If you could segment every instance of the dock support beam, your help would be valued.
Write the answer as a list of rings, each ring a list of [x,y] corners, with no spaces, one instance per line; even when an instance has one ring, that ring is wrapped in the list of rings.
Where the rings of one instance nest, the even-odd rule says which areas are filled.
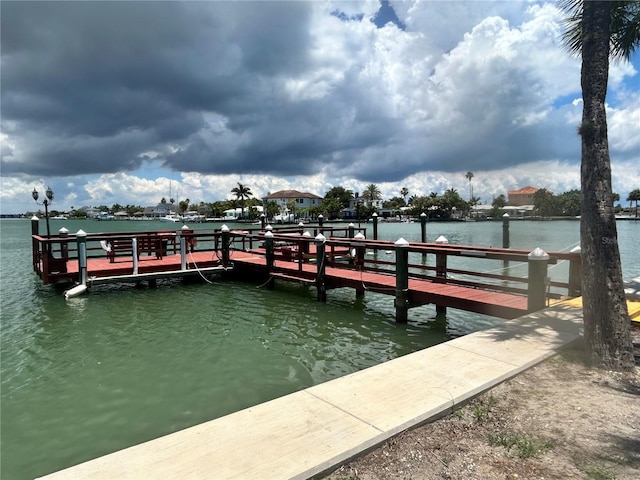
[[[373,240],[377,240],[378,238],[378,215],[375,211],[372,215],[373,225]]]
[[[230,249],[230,233],[229,228],[225,223],[221,227],[221,238],[222,246],[221,244],[222,256],[222,265],[225,269],[229,267]]]
[[[267,274],[270,275],[266,285],[268,289],[274,289],[274,282],[271,276],[271,272],[273,271],[274,263],[274,243],[272,230],[265,233],[265,243]]]
[[[547,267],[550,256],[543,249],[537,248],[528,254],[528,311],[532,312],[546,308],[546,299]]]
[[[409,242],[402,237],[395,242],[396,264],[396,294],[395,299],[396,323],[407,323],[408,319],[408,250]]]
[[[76,234],[77,249],[78,253],[79,271],[79,280],[81,285],[86,285],[87,279],[87,261],[86,238],[87,234],[81,228]]]
[[[436,277],[437,277],[446,281],[447,272],[447,255],[443,253],[437,253],[436,256]],[[436,305],[436,316],[442,317],[446,316],[447,308],[446,306]],[[448,244],[449,242],[447,238],[443,236],[441,236],[436,239],[436,244]]]
[[[179,235],[180,248],[181,260],[181,270],[186,270],[187,268],[186,256],[187,252],[186,247],[186,240],[183,234],[183,232],[180,232]],[[134,261],[134,266],[137,267],[137,266]],[[134,260],[135,258],[135,251],[134,253]]]
[[[427,242],[426,229],[427,220],[427,216],[425,212],[424,212],[420,214],[421,232],[421,240],[422,244]]]
[[[355,235],[354,240],[358,240],[351,244],[352,251],[355,253],[354,266],[357,271],[362,271],[364,268],[364,264],[366,252],[366,248],[363,242],[366,240],[365,236],[360,232]],[[356,297],[361,297],[365,295],[365,289],[362,283],[355,288],[356,292]]]
[[[318,301],[326,302],[325,266],[325,244],[326,238],[320,233],[315,237],[316,249],[317,274],[316,278],[317,296]]]
[[[504,248],[508,248],[510,247],[510,243],[509,224],[510,219],[509,215],[506,213],[502,216],[503,222],[502,228],[503,230],[503,238],[502,247]]]
[[[31,219],[32,248],[32,255],[33,271],[38,272],[39,255],[38,248],[38,241],[33,238],[34,235],[37,236],[39,235],[39,218],[34,215]]]
[[[503,248],[510,248],[510,239],[509,226],[510,218],[507,212],[502,216],[503,222],[502,226],[503,230]],[[508,268],[509,264],[509,260],[503,260],[503,268]]]
[[[576,297],[581,295],[582,268],[581,267],[581,256],[576,259],[571,259],[569,269],[569,280],[568,295],[571,297]],[[581,246],[577,246],[570,251],[572,253],[581,253]]]
[[[133,239],[132,237],[132,250],[133,270],[133,274],[136,275],[139,273],[138,256],[138,240],[135,236]]]

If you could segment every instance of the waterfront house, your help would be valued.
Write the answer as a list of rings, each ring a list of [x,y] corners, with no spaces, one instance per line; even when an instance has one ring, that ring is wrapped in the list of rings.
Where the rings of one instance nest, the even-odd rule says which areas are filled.
[[[508,204],[514,206],[534,205],[534,196],[538,189],[530,186],[527,186],[517,190],[512,190],[508,191]]]
[[[307,210],[312,207],[321,205],[323,200],[321,196],[306,192],[300,192],[296,190],[282,190],[274,193],[270,193],[262,198],[265,205],[269,202],[274,202],[280,207],[280,213],[279,217],[292,222],[292,216],[298,214],[302,211]]]

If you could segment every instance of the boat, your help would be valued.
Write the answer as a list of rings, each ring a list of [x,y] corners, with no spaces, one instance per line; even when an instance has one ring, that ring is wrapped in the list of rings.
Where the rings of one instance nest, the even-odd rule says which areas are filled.
[[[171,213],[159,218],[160,221],[165,222],[176,223],[181,221],[181,217],[176,214]]]

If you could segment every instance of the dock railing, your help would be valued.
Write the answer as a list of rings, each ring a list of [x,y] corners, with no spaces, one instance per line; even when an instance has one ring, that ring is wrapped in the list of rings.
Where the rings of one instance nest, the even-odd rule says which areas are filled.
[[[529,250],[445,244],[447,243],[407,243],[405,248],[407,253],[406,276],[410,278],[527,296],[531,293],[531,270],[540,259]],[[333,267],[398,276],[397,247],[393,241],[369,240],[357,235],[353,238],[326,237],[323,242],[325,254],[323,265]],[[581,278],[580,274],[581,256],[579,252],[542,252],[545,263],[544,274],[541,279],[545,300],[580,296]],[[316,239],[309,234],[283,233],[279,231],[272,234],[273,246],[273,256],[277,265],[278,260],[298,263],[298,270],[302,271],[302,263],[316,263],[315,248]],[[235,234],[246,237],[243,241],[254,253],[267,256],[264,246],[264,235],[261,231],[257,236],[239,232]],[[546,265],[554,265],[564,261],[570,262],[569,272],[566,280],[551,280],[547,275]],[[449,259],[458,257],[474,260],[473,265],[479,265],[477,270],[449,267]],[[519,266],[527,267],[527,275],[519,276],[509,273]]]

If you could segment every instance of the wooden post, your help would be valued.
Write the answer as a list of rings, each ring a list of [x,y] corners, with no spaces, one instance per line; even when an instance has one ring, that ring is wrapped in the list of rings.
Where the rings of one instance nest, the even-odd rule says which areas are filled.
[[[301,220],[298,225],[299,229],[298,233],[301,235],[303,235],[304,231],[304,224]]]
[[[348,226],[348,238],[354,238],[355,232],[355,225],[352,223],[351,222]]]
[[[326,238],[320,233],[315,237],[316,249],[317,274],[316,278],[317,296],[318,301],[326,302],[325,266],[325,246]]]
[[[444,253],[436,253],[436,277],[446,280],[447,274],[447,255]],[[447,307],[440,305],[436,305],[436,316],[442,316],[446,315]],[[449,243],[447,237],[441,236],[437,238],[435,243],[444,245]]]
[[[187,264],[186,260],[187,252],[186,241],[183,230],[178,232],[178,233],[180,245],[181,263],[181,270],[186,270],[187,268]],[[137,267],[136,262],[134,262],[134,268]],[[135,257],[135,251],[134,253],[134,259]]]
[[[79,276],[80,284],[86,286],[87,276],[87,261],[86,238],[87,233],[80,229],[76,234],[77,249],[78,253],[79,271]]]
[[[322,234],[323,232],[323,226],[324,218],[322,214],[319,214],[318,216],[319,230],[319,234]]]
[[[426,232],[427,216],[425,212],[424,212],[420,214],[421,232],[421,240],[422,244],[427,242]]]
[[[310,250],[310,242],[311,234],[309,231],[305,231],[302,236],[303,236],[303,241],[301,246],[302,248],[302,252],[301,263],[303,263],[306,257],[305,256],[309,254]]]
[[[263,212],[260,216],[261,225],[261,229],[264,230],[266,225],[266,216]]]
[[[138,240],[135,236],[132,239],[132,245],[133,267],[133,275],[137,275],[139,271],[138,268]],[[182,244],[183,239],[181,237],[181,246]],[[181,268],[184,270],[185,268],[186,267]]]
[[[61,257],[65,262],[68,261],[68,244],[65,240],[60,242],[60,247]],[[62,227],[59,231],[59,237],[62,238],[68,238],[68,234],[69,230],[64,227]]]
[[[221,227],[221,238],[222,246],[221,244],[222,256],[222,265],[225,269],[229,267],[230,251],[230,233],[229,228],[225,223]]]
[[[408,320],[408,250],[409,242],[402,238],[395,242],[396,264],[396,293],[395,298],[396,322],[405,324]]]
[[[581,295],[582,268],[581,267],[581,257],[575,258],[570,259],[569,274],[569,280],[568,295],[571,297],[576,297]],[[579,254],[581,253],[581,246],[576,246],[569,252]]]
[[[537,248],[528,254],[528,311],[532,312],[546,308],[546,291],[547,267],[550,256],[544,250]]]
[[[502,216],[503,222],[503,248],[510,248],[509,226],[509,222],[510,218],[508,214],[506,213]]]
[[[265,249],[266,253],[265,255],[266,259],[267,273],[270,277],[267,283],[267,289],[273,289],[274,285],[273,277],[271,279],[271,273],[273,269],[274,265],[274,244],[273,235],[272,231],[268,230],[264,235],[265,239]]]
[[[352,253],[355,253],[354,266],[356,270],[362,271],[364,268],[364,264],[366,252],[366,247],[364,243],[365,235],[360,232],[355,235],[354,240],[358,241],[351,244]],[[361,282],[355,289],[356,291],[356,297],[364,296],[365,292],[365,288]]]
[[[372,215],[373,223],[373,240],[377,240],[378,238],[378,215],[375,211]]]
[[[503,220],[503,248],[508,248],[510,247],[509,224],[510,216],[506,213],[502,216]],[[503,260],[503,268],[508,268],[509,264],[509,260]]]
[[[32,260],[33,268],[34,272],[38,272],[39,256],[40,256],[39,251],[39,243],[33,236],[39,236],[39,218],[34,215],[31,219],[31,224],[32,246]]]

